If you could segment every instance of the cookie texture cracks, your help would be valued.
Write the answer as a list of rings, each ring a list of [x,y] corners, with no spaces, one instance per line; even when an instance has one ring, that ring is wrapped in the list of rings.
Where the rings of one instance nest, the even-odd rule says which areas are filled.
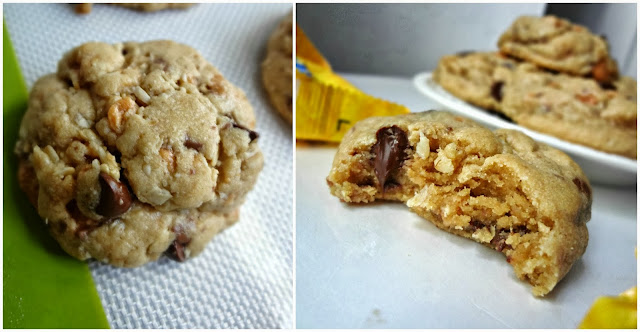
[[[170,41],[152,41],[140,43],[109,44],[94,42],[81,45],[66,53],[58,65],[58,72],[43,77],[36,82],[31,92],[28,108],[21,125],[15,151],[20,161],[19,181],[53,235],[67,252],[80,259],[94,258],[117,266],[137,266],[156,259],[163,253],[181,262],[201,252],[212,237],[238,220],[238,209],[255,183],[263,164],[253,110],[243,92],[229,82],[193,48]]]
[[[337,152],[327,180],[331,193],[343,201],[352,203],[371,202],[377,199],[402,201],[412,210],[445,231],[471,239],[503,253],[519,278],[530,283],[536,296],[542,296],[550,292],[586,250],[588,235],[586,223],[589,219],[592,200],[589,182],[577,164],[562,152],[534,141],[520,132],[509,130],[491,131],[467,119],[444,112],[431,111],[391,117],[370,118],[359,122],[345,136]],[[384,167],[378,166],[382,160],[389,160]],[[406,137],[406,144],[401,143],[402,137]]]
[[[599,82],[606,83],[617,79],[618,75],[617,65],[610,55],[608,49],[608,44],[604,38],[593,34],[585,27],[551,15],[542,17],[524,16],[517,18],[498,41],[498,46],[503,53],[537,64],[542,67],[573,75],[592,77]]]
[[[121,152],[121,161],[130,184],[140,201],[153,205],[162,210],[171,210],[197,207],[216,198],[215,191],[210,189],[215,187],[218,171],[215,167],[218,160],[218,146],[220,138],[216,122],[216,114],[210,110],[211,102],[199,93],[187,94],[177,91],[170,91],[158,96],[151,97],[143,112],[127,114],[126,120],[122,126],[122,132],[115,141],[117,149]]]

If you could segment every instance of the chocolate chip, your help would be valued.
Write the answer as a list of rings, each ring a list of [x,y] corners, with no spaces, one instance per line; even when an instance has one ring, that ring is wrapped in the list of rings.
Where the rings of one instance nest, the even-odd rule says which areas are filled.
[[[501,252],[505,249],[512,249],[511,245],[506,244],[506,240],[509,234],[504,232],[498,232],[490,242],[490,243],[496,250]]]
[[[395,190],[393,189],[399,188],[402,186],[397,182],[392,179],[388,179],[385,184],[384,189],[386,191]]]
[[[233,127],[236,128],[238,128],[246,131],[249,133],[249,137],[251,142],[258,138],[260,138],[259,137],[258,133],[254,131],[236,123],[233,123]]]
[[[577,186],[580,191],[586,195],[588,199],[591,199],[591,194],[592,196],[591,189],[587,183],[578,178],[574,178],[573,181],[573,183]]]
[[[501,101],[503,97],[503,91],[504,82],[502,81],[497,81],[492,84],[491,89],[491,94],[493,98],[497,101]]]
[[[609,82],[598,82],[601,88],[607,90],[617,90],[616,86]]]
[[[185,246],[189,244],[191,240],[186,234],[182,233],[178,233],[175,240],[171,244],[165,252],[168,257],[179,262],[185,262],[186,258],[184,250]]]
[[[130,207],[132,199],[128,189],[123,183],[116,180],[108,174],[101,172],[99,176],[99,181],[101,189],[100,199],[98,204],[95,209],[95,212],[107,218],[113,218],[121,215],[127,211]]]
[[[519,226],[512,227],[511,233],[513,234],[518,233],[521,235],[524,235],[529,233],[531,231],[525,226],[527,225],[517,225]]]
[[[475,232],[476,230],[480,228],[484,228],[485,226],[483,223],[478,220],[472,219],[469,223],[469,227],[471,232]]]
[[[187,136],[186,141],[185,139],[184,145],[188,148],[194,149],[200,151],[201,147],[202,149],[203,144],[194,140]]]
[[[184,262],[186,258],[184,252],[184,245],[183,245],[176,241],[173,241],[171,245],[168,248],[165,253],[168,257],[179,262]]]
[[[178,235],[177,233],[176,240],[177,242],[183,244],[188,244],[191,240],[187,235],[183,233],[179,233]]]
[[[286,105],[287,109],[292,110],[292,97],[290,96],[285,96]]]
[[[380,186],[383,190],[391,172],[399,168],[406,157],[404,150],[408,147],[408,141],[406,133],[401,129],[395,125],[390,127],[385,127],[378,130],[376,134],[377,141],[372,148],[372,152],[375,154],[375,172]]]
[[[356,185],[360,186],[361,187],[372,186],[376,185],[375,184],[372,178],[366,178],[357,182]]]

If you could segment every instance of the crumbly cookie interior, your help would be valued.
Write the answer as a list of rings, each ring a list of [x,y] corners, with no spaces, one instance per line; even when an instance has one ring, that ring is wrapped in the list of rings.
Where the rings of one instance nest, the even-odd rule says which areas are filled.
[[[558,263],[554,254],[558,249],[553,245],[546,246],[550,239],[565,235],[565,229],[556,228],[553,216],[541,213],[523,184],[523,180],[506,160],[522,158],[515,153],[501,132],[493,140],[483,139],[475,141],[471,137],[489,138],[490,131],[483,128],[463,128],[455,130],[446,126],[437,126],[424,129],[409,124],[407,133],[408,145],[401,154],[401,165],[389,172],[388,177],[381,182],[376,170],[377,157],[375,149],[362,145],[355,149],[336,164],[327,180],[332,193],[345,202],[359,203],[370,202],[377,199],[402,201],[415,212],[444,230],[473,240],[505,254],[520,279],[528,281],[533,287],[534,296],[542,296],[549,292],[568,270]],[[585,191],[591,190],[581,179],[577,178],[573,184]],[[577,220],[585,217],[578,215]]]

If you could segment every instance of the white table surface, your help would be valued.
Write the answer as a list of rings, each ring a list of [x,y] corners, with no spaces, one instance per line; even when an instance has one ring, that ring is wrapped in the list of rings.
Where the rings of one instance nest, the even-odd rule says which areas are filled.
[[[587,251],[552,293],[541,299],[533,296],[527,283],[518,280],[503,255],[469,240],[441,231],[429,222],[412,213],[401,203],[379,202],[367,205],[347,205],[329,194],[325,179],[329,172],[336,148],[298,145],[296,159],[296,314],[297,328],[575,328],[597,296],[617,294],[637,284],[637,267],[634,250],[637,245],[637,188],[593,187],[592,217],[588,224],[590,239]],[[364,75],[344,74],[345,78],[367,93],[405,105],[414,111],[440,107],[415,90],[409,78],[388,78]]]

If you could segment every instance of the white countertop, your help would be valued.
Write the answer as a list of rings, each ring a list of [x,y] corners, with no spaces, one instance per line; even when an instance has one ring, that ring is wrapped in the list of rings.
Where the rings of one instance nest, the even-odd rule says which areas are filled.
[[[297,146],[296,159],[296,312],[298,328],[575,328],[597,296],[617,294],[637,284],[637,267],[634,250],[637,245],[637,188],[618,188],[593,185],[592,217],[588,224],[590,239],[587,251],[551,294],[541,299],[531,296],[529,284],[518,280],[503,255],[471,241],[445,232],[411,212],[401,203],[382,202],[366,205],[347,205],[330,195],[325,179],[329,172],[336,148]],[[417,91],[409,78],[393,78],[364,75],[344,74],[345,78],[367,93],[405,105],[413,111],[441,108]]]

